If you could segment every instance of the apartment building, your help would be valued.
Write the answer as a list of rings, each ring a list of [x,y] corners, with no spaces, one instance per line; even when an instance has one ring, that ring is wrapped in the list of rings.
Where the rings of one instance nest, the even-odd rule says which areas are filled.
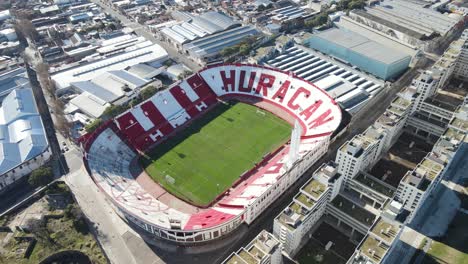
[[[337,165],[332,162],[322,165],[312,174],[312,178],[305,184],[301,188],[299,192],[294,198],[291,204],[282,211],[274,220],[273,233],[284,246],[284,250],[288,255],[293,256],[299,251],[305,241],[304,238],[308,239],[307,235],[316,224],[325,212],[327,204],[333,200],[340,191],[343,180],[337,169]]]

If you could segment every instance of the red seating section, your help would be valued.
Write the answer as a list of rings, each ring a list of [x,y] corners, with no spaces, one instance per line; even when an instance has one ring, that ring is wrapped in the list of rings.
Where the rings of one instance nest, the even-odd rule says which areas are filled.
[[[192,118],[196,116],[199,112],[195,106],[186,94],[184,90],[179,87],[181,86],[176,86],[170,89],[170,93],[174,96],[177,101],[187,112]]]
[[[166,106],[162,105],[154,105],[153,101],[148,100],[139,106],[143,112],[153,124],[154,126],[147,131],[140,125],[135,117],[130,110],[115,119],[117,125],[124,136],[136,149],[143,151],[155,144],[158,139],[167,135],[174,131],[174,127],[168,122],[158,109]],[[187,79],[187,82],[199,98],[193,102],[190,99],[184,90],[179,85],[172,87],[169,91],[174,97],[180,105],[184,108],[191,118],[198,116],[203,111],[205,107],[207,108],[218,101],[216,95],[201,77],[197,73]]]

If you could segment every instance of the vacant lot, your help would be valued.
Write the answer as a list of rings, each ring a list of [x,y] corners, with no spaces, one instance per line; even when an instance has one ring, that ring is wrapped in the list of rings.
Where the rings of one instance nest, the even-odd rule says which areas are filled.
[[[288,123],[268,112],[260,111],[257,107],[241,103],[233,103],[229,104],[220,104],[200,118],[196,120],[189,126],[153,149],[146,156],[142,156],[140,160],[147,173],[167,190],[173,194],[196,205],[203,206],[210,204],[218,195],[226,190],[245,172],[254,167],[256,163],[260,162],[264,156],[286,142],[290,137],[291,127]]]

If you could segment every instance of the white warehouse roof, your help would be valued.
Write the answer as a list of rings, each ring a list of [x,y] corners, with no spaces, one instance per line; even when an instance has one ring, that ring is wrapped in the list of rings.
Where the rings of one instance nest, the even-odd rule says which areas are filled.
[[[0,108],[0,174],[3,174],[20,165],[26,161],[30,160],[44,152],[48,147],[48,142],[41,118],[38,112],[33,94],[31,88],[23,88],[19,89],[15,89],[5,97]]]
[[[128,67],[141,63],[159,63],[168,58],[168,54],[165,49],[158,45],[147,41],[128,48],[127,52],[119,55],[107,58],[84,65],[76,67],[54,74],[52,77],[58,88],[61,89],[69,87],[71,82],[88,81],[106,72],[120,70],[122,70]]]

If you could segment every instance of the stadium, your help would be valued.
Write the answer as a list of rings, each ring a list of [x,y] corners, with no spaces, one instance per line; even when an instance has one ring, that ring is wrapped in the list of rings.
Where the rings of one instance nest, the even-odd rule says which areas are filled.
[[[250,224],[274,201],[318,160],[327,152],[331,136],[341,124],[342,114],[340,107],[327,93],[310,83],[288,72],[262,66],[241,64],[225,64],[207,67],[116,117],[81,139],[86,167],[89,174],[123,219],[140,229],[146,237],[171,241],[180,244],[190,245],[217,239],[231,232],[243,223]]]

